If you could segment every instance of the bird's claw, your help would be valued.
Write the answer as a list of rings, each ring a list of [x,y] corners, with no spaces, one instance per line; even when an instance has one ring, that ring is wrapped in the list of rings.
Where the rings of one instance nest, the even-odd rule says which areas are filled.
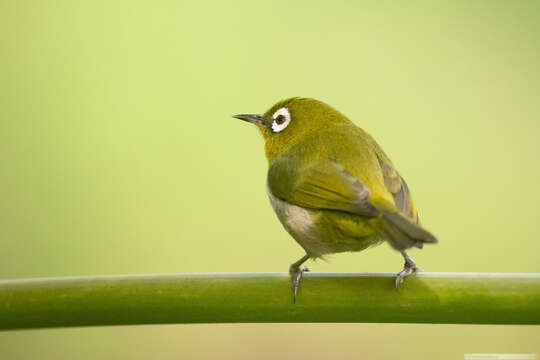
[[[300,281],[304,272],[309,272],[310,270],[305,266],[291,266],[289,270],[293,291],[293,302],[295,302]]]
[[[405,264],[403,270],[398,273],[396,277],[395,282],[396,289],[400,290],[399,289],[399,285],[403,282],[405,277],[414,273],[419,272],[423,272],[423,270],[419,267],[409,258],[410,259],[406,259]]]

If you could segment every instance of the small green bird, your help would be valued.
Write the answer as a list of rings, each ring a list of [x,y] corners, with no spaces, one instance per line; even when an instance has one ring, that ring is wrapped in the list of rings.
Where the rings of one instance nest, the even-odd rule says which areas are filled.
[[[240,114],[233,117],[258,125],[265,140],[265,150],[269,165],[267,177],[267,192],[273,208],[284,227],[303,248],[307,254],[291,265],[289,270],[295,299],[302,273],[309,270],[302,264],[308,259],[322,257],[326,254],[364,250],[385,240],[405,258],[404,269],[397,274],[395,283],[398,288],[405,276],[421,270],[404,250],[413,247],[422,248],[424,243],[436,243],[437,239],[419,225],[418,214],[407,185],[385,153],[372,137],[338,111],[323,102],[314,99],[294,97],[277,103],[264,114]]]

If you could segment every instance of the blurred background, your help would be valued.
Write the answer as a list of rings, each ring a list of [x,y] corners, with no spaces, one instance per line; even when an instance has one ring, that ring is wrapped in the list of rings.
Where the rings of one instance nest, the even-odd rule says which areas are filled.
[[[0,1],[0,279],[56,276],[185,272],[286,271],[303,253],[272,213],[265,191],[266,164],[262,138],[255,128],[230,116],[239,113],[263,112],[278,100],[292,96],[315,97],[337,108],[374,136],[409,183],[425,227],[438,236],[441,244],[410,252],[425,271],[540,272],[540,232],[538,213],[540,198],[540,3],[536,1],[387,1],[268,1],[264,2],[100,1],[4,1]],[[269,359],[282,358],[392,358],[413,359],[436,355],[440,359],[462,359],[465,352],[540,352],[540,326],[399,325],[395,324],[222,324],[88,328],[0,332],[0,359],[201,358]],[[331,256],[328,262],[307,263],[313,271],[399,271],[402,257],[385,245],[364,252]]]

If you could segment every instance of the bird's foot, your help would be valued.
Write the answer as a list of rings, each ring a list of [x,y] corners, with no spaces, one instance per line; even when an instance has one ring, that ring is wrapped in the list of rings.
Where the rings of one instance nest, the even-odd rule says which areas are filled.
[[[298,289],[302,275],[305,272],[309,272],[310,270],[305,266],[298,266],[294,264],[290,266],[289,272],[290,274],[293,291],[293,301],[295,304]]]
[[[410,256],[406,255],[405,257],[404,255],[405,261],[405,262],[403,270],[398,273],[396,277],[395,282],[396,289],[400,290],[399,289],[399,285],[403,282],[405,277],[411,274],[418,272],[423,272],[423,270],[419,267],[418,267]]]

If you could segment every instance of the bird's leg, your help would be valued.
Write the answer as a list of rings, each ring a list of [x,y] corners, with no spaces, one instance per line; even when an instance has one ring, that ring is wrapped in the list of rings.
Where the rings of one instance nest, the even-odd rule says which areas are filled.
[[[396,287],[399,291],[399,285],[404,282],[403,281],[405,277],[416,272],[422,272],[423,270],[417,266],[413,259],[404,251],[401,251],[401,253],[404,258],[405,262],[403,270],[398,273],[396,277],[395,284]]]
[[[309,272],[309,269],[305,266],[300,266],[311,257],[306,254],[306,255],[291,265],[289,269],[289,273],[291,277],[292,286],[293,290],[293,302],[295,302],[298,288],[303,272]]]

